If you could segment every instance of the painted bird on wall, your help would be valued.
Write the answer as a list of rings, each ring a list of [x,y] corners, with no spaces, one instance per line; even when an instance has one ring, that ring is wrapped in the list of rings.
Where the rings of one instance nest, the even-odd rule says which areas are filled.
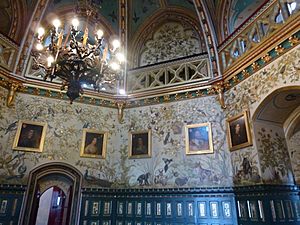
[[[162,158],[162,159],[164,162],[165,163],[164,168],[164,172],[166,173],[167,172],[169,168],[169,164],[174,160],[172,159]]]

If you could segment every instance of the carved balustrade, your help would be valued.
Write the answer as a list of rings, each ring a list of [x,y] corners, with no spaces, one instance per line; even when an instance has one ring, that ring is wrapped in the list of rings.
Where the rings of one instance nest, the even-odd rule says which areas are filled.
[[[246,63],[250,61],[250,58],[258,55],[261,51],[274,44],[275,41],[280,41],[281,36],[291,30],[291,32],[299,27],[300,17],[299,19],[300,0],[274,0],[265,5],[239,29],[219,47],[219,55],[224,75],[228,75],[229,71],[233,71],[241,67],[243,63],[242,60]]]

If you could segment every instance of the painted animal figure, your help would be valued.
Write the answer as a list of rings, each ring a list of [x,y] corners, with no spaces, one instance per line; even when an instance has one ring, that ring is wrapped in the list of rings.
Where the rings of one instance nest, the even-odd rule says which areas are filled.
[[[181,178],[179,177],[175,179],[175,183],[177,186],[181,186],[185,185],[188,181],[188,177],[185,177]]]
[[[200,182],[202,182],[206,180],[211,180],[214,175],[214,174],[211,170],[205,169],[204,169],[199,163],[195,169],[196,174],[198,174]]]
[[[149,185],[150,185],[150,184],[148,180],[150,176],[150,175],[149,171],[148,173],[140,175],[137,179],[137,182],[138,180],[140,186]]]
[[[164,174],[164,170],[162,169],[159,170],[157,175],[155,175],[154,179],[154,183],[156,184],[160,184],[164,186],[167,184],[167,178]]]

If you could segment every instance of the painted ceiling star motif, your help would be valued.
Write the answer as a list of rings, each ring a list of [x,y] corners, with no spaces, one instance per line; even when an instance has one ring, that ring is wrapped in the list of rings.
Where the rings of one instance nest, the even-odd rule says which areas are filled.
[[[136,11],[134,11],[134,15],[133,20],[136,24],[140,18],[139,16],[138,18]]]
[[[113,23],[117,21],[117,16],[114,10],[109,14],[109,15]]]

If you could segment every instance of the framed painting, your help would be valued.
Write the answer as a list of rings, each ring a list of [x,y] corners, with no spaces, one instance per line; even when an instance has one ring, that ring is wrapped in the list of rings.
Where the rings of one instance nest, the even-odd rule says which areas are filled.
[[[213,153],[213,144],[212,137],[211,124],[209,123],[203,123],[199,124],[185,125],[186,149],[186,153],[187,155],[200,154],[204,154]]]
[[[129,136],[129,158],[144,158],[151,157],[151,130],[147,130],[149,131],[133,132],[131,132]]]
[[[81,157],[94,158],[100,158],[104,159],[106,154],[107,133],[108,132],[103,132],[95,130],[85,128],[83,131],[83,135],[81,147],[80,151],[80,155]]]
[[[227,133],[229,145],[230,150],[233,151],[238,149],[247,147],[252,145],[252,141],[250,129],[249,125],[248,112],[246,111],[242,113],[227,120]]]
[[[47,124],[42,122],[28,121],[19,121],[17,130],[15,138],[13,144],[13,149],[16,150],[28,151],[37,152],[41,152],[43,151],[45,136],[46,134]]]

